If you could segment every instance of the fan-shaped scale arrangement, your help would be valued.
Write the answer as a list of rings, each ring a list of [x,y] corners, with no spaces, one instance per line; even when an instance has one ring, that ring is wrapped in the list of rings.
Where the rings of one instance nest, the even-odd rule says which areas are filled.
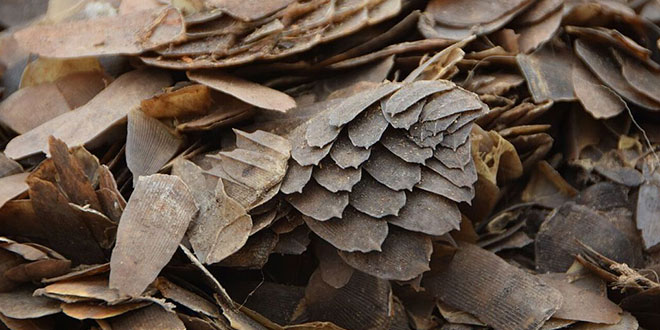
[[[292,148],[289,170],[282,183],[282,192],[286,194],[285,199],[302,214],[305,221],[314,233],[337,248],[342,259],[351,266],[361,271],[380,278],[394,280],[410,280],[427,270],[432,250],[431,237],[443,235],[459,226],[461,219],[458,203],[470,203],[474,194],[473,185],[478,177],[469,152],[469,136],[473,120],[489,109],[474,94],[444,80],[405,83],[385,82],[344,99],[336,106],[319,113],[292,131],[289,137]]]
[[[290,152],[290,146],[288,140],[273,134],[261,131],[250,133],[234,130],[236,137],[236,148],[230,151],[222,151],[215,155],[209,155],[213,163],[213,167],[207,174],[220,178],[228,196],[237,201],[244,208],[249,211],[269,201],[279,191],[279,187],[287,169],[287,162]]]

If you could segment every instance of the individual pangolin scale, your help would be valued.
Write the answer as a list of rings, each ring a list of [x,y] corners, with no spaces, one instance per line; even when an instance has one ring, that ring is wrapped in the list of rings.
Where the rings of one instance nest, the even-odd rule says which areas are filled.
[[[476,95],[444,80],[403,83],[386,82],[344,99],[336,106],[319,113],[294,130],[289,137],[292,143],[292,159],[281,189],[289,203],[302,214],[305,221],[312,231],[338,249],[343,260],[358,270],[380,278],[394,280],[411,280],[427,270],[432,250],[431,236],[440,236],[460,227],[461,215],[457,203],[472,201],[477,173],[469,152],[454,152],[459,149],[470,148],[469,134],[474,120],[489,109]]]

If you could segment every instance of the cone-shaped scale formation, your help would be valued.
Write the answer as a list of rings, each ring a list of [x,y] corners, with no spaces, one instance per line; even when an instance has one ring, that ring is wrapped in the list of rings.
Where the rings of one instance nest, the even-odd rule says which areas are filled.
[[[459,227],[461,218],[457,203],[471,201],[477,176],[473,161],[454,163],[450,157],[470,143],[469,134],[476,114],[485,113],[488,109],[476,95],[444,80],[403,83],[386,82],[343,99],[338,106],[319,113],[291,133],[292,157],[289,161],[289,169],[306,169],[289,171],[282,187],[296,187],[283,190],[286,200],[303,215],[307,224],[314,233],[341,251],[340,255],[352,266],[359,270],[384,279],[409,280],[427,270],[431,252],[431,236],[439,236]],[[355,240],[345,232],[351,228],[360,228],[360,240]],[[385,265],[399,263],[396,271],[385,272],[378,264]],[[398,244],[388,244],[388,237],[395,234]],[[411,125],[401,125],[403,117]]]

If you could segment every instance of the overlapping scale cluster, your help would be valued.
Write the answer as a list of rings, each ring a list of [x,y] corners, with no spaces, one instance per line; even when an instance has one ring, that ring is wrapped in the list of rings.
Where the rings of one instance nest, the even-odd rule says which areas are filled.
[[[444,80],[402,83],[386,82],[345,98],[335,107],[322,111],[294,130],[289,137],[292,144],[292,158],[281,189],[289,203],[302,214],[307,224],[313,232],[340,250],[339,254],[349,265],[377,277],[398,280],[409,280],[427,270],[431,251],[431,236],[440,236],[459,227],[461,219],[458,203],[471,201],[477,175],[470,151],[469,137],[473,121],[489,109],[476,95]],[[405,256],[397,261],[404,263],[403,271],[379,266],[373,260],[397,256]]]
[[[163,67],[181,69],[224,67],[243,64],[258,60],[271,60],[306,51],[319,44],[340,38],[364,28],[381,22],[398,14],[402,6],[402,0],[332,0],[292,1],[270,1],[258,7],[267,7],[259,15],[245,16],[218,8],[208,10],[186,16],[186,42],[170,45],[156,50],[155,56],[142,56],[146,63]]]
[[[531,5],[535,1],[523,0],[516,0],[496,2],[473,0],[456,1],[448,0],[435,0],[429,2],[423,15],[418,24],[420,32],[427,38],[443,38],[453,40],[460,40],[472,35],[482,35],[490,33],[499,29],[505,25]],[[548,7],[555,10],[559,5],[559,1],[546,1],[540,13]],[[521,18],[520,23],[530,23],[532,15],[522,20]]]

